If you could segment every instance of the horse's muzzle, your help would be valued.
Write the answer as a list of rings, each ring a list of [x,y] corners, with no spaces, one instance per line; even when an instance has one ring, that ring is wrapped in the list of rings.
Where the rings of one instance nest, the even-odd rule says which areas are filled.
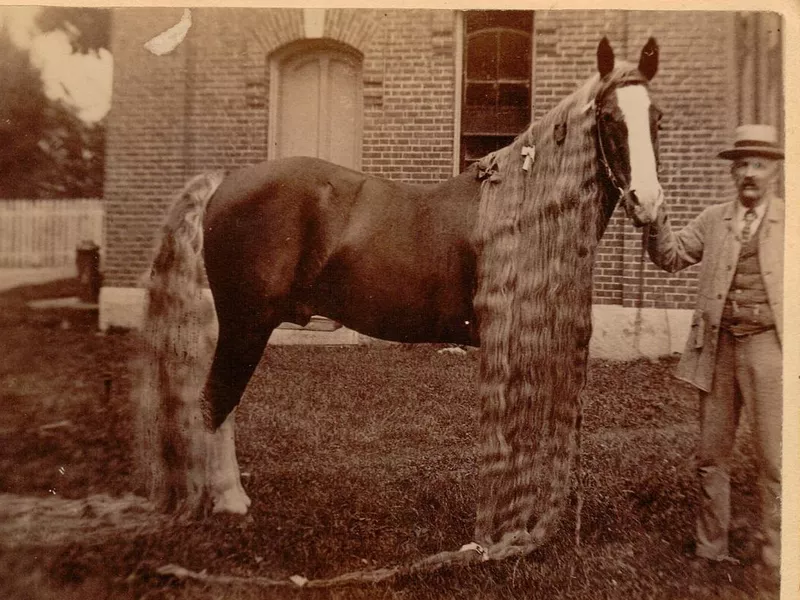
[[[626,214],[633,223],[635,227],[639,228],[654,222],[657,216],[659,207],[663,200],[663,192],[660,187],[655,193],[644,194],[642,198],[636,191],[630,190],[624,195],[623,200]]]

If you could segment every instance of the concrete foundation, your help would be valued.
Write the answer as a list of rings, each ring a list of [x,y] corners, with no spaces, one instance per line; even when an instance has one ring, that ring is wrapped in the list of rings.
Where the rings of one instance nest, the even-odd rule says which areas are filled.
[[[590,353],[592,357],[619,360],[629,360],[641,357],[650,358],[682,352],[688,336],[691,323],[692,310],[678,309],[633,308],[611,305],[593,305],[593,333],[590,345]]]

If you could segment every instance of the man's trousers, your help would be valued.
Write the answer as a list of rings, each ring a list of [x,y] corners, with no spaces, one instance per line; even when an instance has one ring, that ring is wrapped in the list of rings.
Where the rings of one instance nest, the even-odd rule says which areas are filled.
[[[742,408],[746,410],[752,428],[757,460],[762,514],[761,526],[764,539],[761,559],[770,567],[779,567],[780,559],[781,434],[782,426],[782,351],[776,332],[772,330],[744,337],[735,337],[724,329],[720,334],[712,390],[700,396],[700,421],[701,437],[698,453],[698,472],[701,490],[701,501],[697,522],[697,556],[718,560],[728,556],[728,532],[730,517],[730,470],[736,432]]]

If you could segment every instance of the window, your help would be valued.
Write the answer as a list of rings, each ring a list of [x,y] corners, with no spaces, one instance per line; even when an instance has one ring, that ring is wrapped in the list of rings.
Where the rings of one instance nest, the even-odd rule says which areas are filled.
[[[464,16],[464,71],[462,95],[460,164],[462,170],[483,156],[508,144],[529,125],[531,113],[531,86],[533,13],[529,11],[508,11],[465,11]]]

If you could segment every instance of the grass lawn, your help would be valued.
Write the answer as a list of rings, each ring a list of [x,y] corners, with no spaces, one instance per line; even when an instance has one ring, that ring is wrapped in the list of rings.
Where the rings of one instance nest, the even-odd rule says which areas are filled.
[[[731,550],[743,563],[696,566],[691,557],[695,493],[693,455],[697,433],[695,393],[671,377],[675,359],[621,363],[592,360],[584,398],[582,546],[573,544],[574,509],[565,514],[558,535],[540,551],[525,559],[460,567],[400,578],[390,583],[325,590],[214,585],[179,581],[158,575],[155,569],[170,562],[211,574],[286,578],[297,573],[310,579],[335,576],[348,571],[403,563],[471,541],[476,502],[477,354],[438,354],[435,347],[269,347],[237,415],[238,452],[245,487],[254,502],[247,517],[222,516],[192,521],[164,520],[131,508],[129,529],[88,511],[68,519],[38,520],[47,498],[78,499],[97,493],[119,498],[132,492],[131,442],[133,414],[128,363],[135,345],[131,334],[96,335],[88,318],[52,311],[34,314],[24,308],[23,300],[57,292],[45,286],[0,294],[0,433],[0,502],[21,496],[32,504],[25,536],[11,530],[9,514],[0,510],[0,597],[5,598],[434,598],[621,598],[778,598],[760,590],[755,568],[758,504],[748,432],[741,432],[733,478],[734,527]]]

